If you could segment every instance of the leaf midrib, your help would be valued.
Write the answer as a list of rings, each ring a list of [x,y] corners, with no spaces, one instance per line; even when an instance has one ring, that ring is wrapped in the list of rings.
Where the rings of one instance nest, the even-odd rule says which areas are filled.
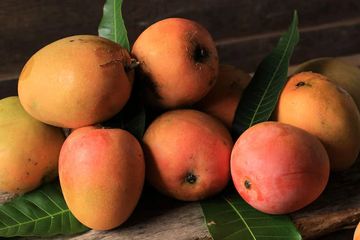
[[[116,0],[113,0],[113,11],[114,17],[111,19],[113,19],[114,29],[114,40],[117,44],[118,41],[117,36],[117,22],[116,7]]]
[[[256,238],[253,233],[251,229],[243,217],[237,209],[227,198],[223,196],[224,200],[227,202],[240,218],[243,222],[245,225],[245,226],[249,231],[249,232],[253,238],[255,240],[256,240]]]
[[[30,218],[30,220],[29,221],[21,222],[16,221],[17,223],[18,224],[10,225],[11,226],[7,225],[6,227],[2,228],[0,228],[0,231],[5,231],[9,229],[32,223],[35,224],[40,221],[43,220],[50,218],[51,219],[58,216],[58,215],[62,216],[63,214],[67,214],[70,212],[69,209],[64,209],[66,210],[61,210],[61,211],[54,214],[49,214],[43,217],[35,218],[37,219]],[[7,216],[9,216],[8,214],[4,212]],[[23,213],[22,214],[26,216],[28,216]],[[53,221],[51,220],[50,222],[52,223]]]
[[[31,201],[27,199],[24,200],[28,201],[36,206],[39,210],[43,211],[43,212],[47,215],[42,217],[36,218],[35,219],[27,214],[18,209],[17,210],[23,215],[29,219],[29,221],[21,222],[18,221],[1,209],[0,210],[2,212],[16,222],[16,224],[12,225],[8,225],[4,222],[5,227],[4,228],[0,228],[0,231],[7,231],[12,228],[19,228],[24,225],[29,224],[33,224],[36,226],[37,222],[50,218],[50,225],[49,230],[51,229],[51,225],[55,222],[51,219],[58,217],[59,215],[62,216],[70,213],[70,209],[64,209],[59,205],[51,198],[46,194],[42,191],[38,191],[58,208],[59,212],[52,214],[47,211]],[[70,224],[71,226],[71,222],[70,220]]]

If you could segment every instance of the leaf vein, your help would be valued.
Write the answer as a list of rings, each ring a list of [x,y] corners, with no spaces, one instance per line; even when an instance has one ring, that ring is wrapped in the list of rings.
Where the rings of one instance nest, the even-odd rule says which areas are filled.
[[[254,235],[249,226],[243,217],[237,209],[237,207],[236,209],[234,205],[233,207],[233,204],[225,197],[223,197],[226,202],[231,206],[243,222],[251,235],[252,236],[254,240],[256,240],[255,236]]]

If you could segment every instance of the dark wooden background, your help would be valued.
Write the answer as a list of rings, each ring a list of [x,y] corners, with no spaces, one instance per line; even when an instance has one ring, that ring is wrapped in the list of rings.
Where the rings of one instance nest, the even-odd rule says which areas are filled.
[[[286,30],[290,22],[294,9],[298,10],[301,39],[296,49],[291,63],[295,64],[311,58],[327,56],[346,56],[360,53],[360,0],[315,0],[311,1],[249,0],[124,0],[123,13],[131,44],[141,32],[141,31],[154,22],[167,17],[184,17],[198,21],[208,29],[216,42],[219,52],[221,62],[233,64],[250,72],[254,71],[257,65],[263,58],[275,45],[281,33]],[[76,34],[97,34],[97,27],[101,18],[104,0],[0,0],[0,81],[4,80],[0,88],[0,96],[16,94],[16,81],[5,81],[17,79],[22,67],[31,55],[46,44],[63,37]],[[321,239],[352,239],[353,228]]]
[[[311,1],[253,0],[137,0],[125,0],[123,12],[131,44],[136,38],[140,32],[153,22],[168,17],[185,17],[198,21],[208,29],[217,43],[221,61],[236,65],[248,71],[254,71],[257,65],[261,60],[274,46],[282,32],[288,28],[294,8],[298,10],[300,22],[301,40],[295,51],[292,63],[298,63],[312,57],[350,55],[360,52],[360,0],[315,0]],[[0,0],[0,79],[7,79],[16,78],[27,59],[36,51],[48,43],[59,38],[75,34],[97,34],[97,27],[102,15],[103,0]]]

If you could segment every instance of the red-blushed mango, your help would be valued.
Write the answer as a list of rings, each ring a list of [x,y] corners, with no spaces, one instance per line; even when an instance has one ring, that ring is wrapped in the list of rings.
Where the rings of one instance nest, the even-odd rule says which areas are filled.
[[[131,92],[134,74],[129,68],[131,61],[129,53],[119,45],[101,37],[89,35],[77,35],[58,40],[44,47],[34,54],[26,63],[19,77],[18,92],[21,103],[27,112],[35,118],[49,124],[65,128],[77,128],[97,123],[110,118],[120,111],[127,101]]]
[[[70,210],[79,221],[90,228],[98,230],[108,230],[117,227],[127,220],[135,208],[141,195],[145,176],[145,166],[142,148],[136,138],[126,131],[119,129],[99,129],[92,127],[87,127],[74,130],[66,140],[60,152],[59,167],[59,177],[61,186],[65,200]]]
[[[231,65],[220,64],[218,78],[214,86],[207,95],[198,102],[193,106],[197,109],[215,117],[222,121],[230,130],[231,128],[237,107],[240,101],[243,92],[249,83],[250,83],[251,77],[249,74]]]
[[[0,191],[21,194],[33,190],[45,181],[53,180],[57,176],[58,170],[58,160],[61,147],[65,139],[62,129],[45,124],[33,118],[24,110],[19,101],[18,97],[14,96],[0,100]]]
[[[351,167],[356,160],[360,150],[360,146],[359,142],[360,136],[360,114],[355,103],[350,95],[342,88],[338,85],[330,81],[323,75],[311,72],[303,72],[294,75],[290,78],[280,95],[277,107],[274,114],[276,121],[282,122],[296,126],[305,130],[319,138],[327,150],[330,160],[331,169],[335,171],[345,170]]]
[[[162,108],[175,108],[192,105],[206,95],[215,84],[218,73],[218,67],[219,63],[217,50],[214,42],[209,32],[197,22],[188,19],[178,18],[169,18],[156,22],[143,31],[136,40],[131,51],[140,64],[139,76],[145,82],[146,86],[145,90],[147,102],[150,105]]]
[[[146,177],[150,184],[163,193],[169,196],[180,200],[189,201],[194,201],[206,198],[215,194],[222,190],[227,184],[230,177],[230,172],[229,168],[230,160],[230,155],[233,144],[230,134],[226,128],[221,122],[207,114],[194,110],[183,109],[169,111],[161,115],[153,121],[147,129],[143,138],[143,142],[146,164]]]
[[[286,214],[295,211],[304,207],[317,199],[324,189],[328,181],[330,170],[329,160],[326,150],[318,139],[314,136],[301,129],[290,125],[277,122],[264,122],[255,125],[246,130],[238,139],[235,144],[231,154],[231,173],[234,184],[237,190],[244,200],[255,208],[263,212],[271,214]]]

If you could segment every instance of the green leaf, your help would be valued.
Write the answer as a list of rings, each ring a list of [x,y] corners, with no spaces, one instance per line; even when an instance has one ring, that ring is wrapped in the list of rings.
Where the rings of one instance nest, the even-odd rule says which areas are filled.
[[[103,9],[103,16],[99,25],[98,30],[99,36],[106,38],[115,42],[119,44],[123,47],[130,51],[130,47],[126,29],[122,15],[122,6],[123,0],[106,0]]]
[[[296,240],[301,240],[302,238],[288,216],[280,215],[270,215],[257,211],[240,198],[234,189],[232,188],[221,196],[206,200],[201,202],[201,204],[207,225],[208,229],[214,240],[260,240],[273,239]]]
[[[69,235],[83,232],[88,230],[88,228],[81,224],[72,214],[68,208],[63,197],[58,180],[47,184],[33,191],[16,198],[7,203],[0,205],[0,237],[29,236],[52,236],[60,234],[64,234]]]
[[[292,22],[288,30],[280,39],[275,49],[260,63],[249,85],[244,92],[241,100],[237,108],[232,126],[232,134],[235,140],[248,128],[253,125],[260,122],[267,121],[270,117],[277,103],[279,95],[287,80],[287,73],[290,59],[294,49],[299,39],[299,34],[297,26],[298,22],[297,12],[295,10]]]
[[[215,240],[221,239],[232,240],[242,240],[277,239],[296,240],[301,239],[301,236],[288,216],[282,215],[269,215],[258,211],[246,203],[240,196],[232,186],[221,195],[201,202],[202,207],[209,232]],[[269,119],[276,105],[281,91],[287,80],[287,73],[290,59],[294,49],[299,39],[299,33],[297,28],[298,22],[297,12],[295,11],[289,30],[281,37],[275,49],[262,61],[257,69],[251,82],[244,92],[243,96],[237,108],[232,128],[233,139],[237,139],[246,129],[255,124]]]
[[[137,139],[141,140],[145,130],[145,117],[146,117],[144,105],[142,101],[141,102],[142,97],[139,93],[137,83],[135,79],[135,81],[132,94],[130,98],[124,108],[117,114],[110,119],[100,124],[104,126],[104,127],[121,128],[126,130],[133,134]],[[130,52],[130,46],[129,41],[127,36],[127,32],[122,15],[121,9],[123,1],[119,0],[106,0],[103,10],[103,16],[99,25],[98,29],[99,35],[103,37],[111,40],[119,44],[125,48]]]

